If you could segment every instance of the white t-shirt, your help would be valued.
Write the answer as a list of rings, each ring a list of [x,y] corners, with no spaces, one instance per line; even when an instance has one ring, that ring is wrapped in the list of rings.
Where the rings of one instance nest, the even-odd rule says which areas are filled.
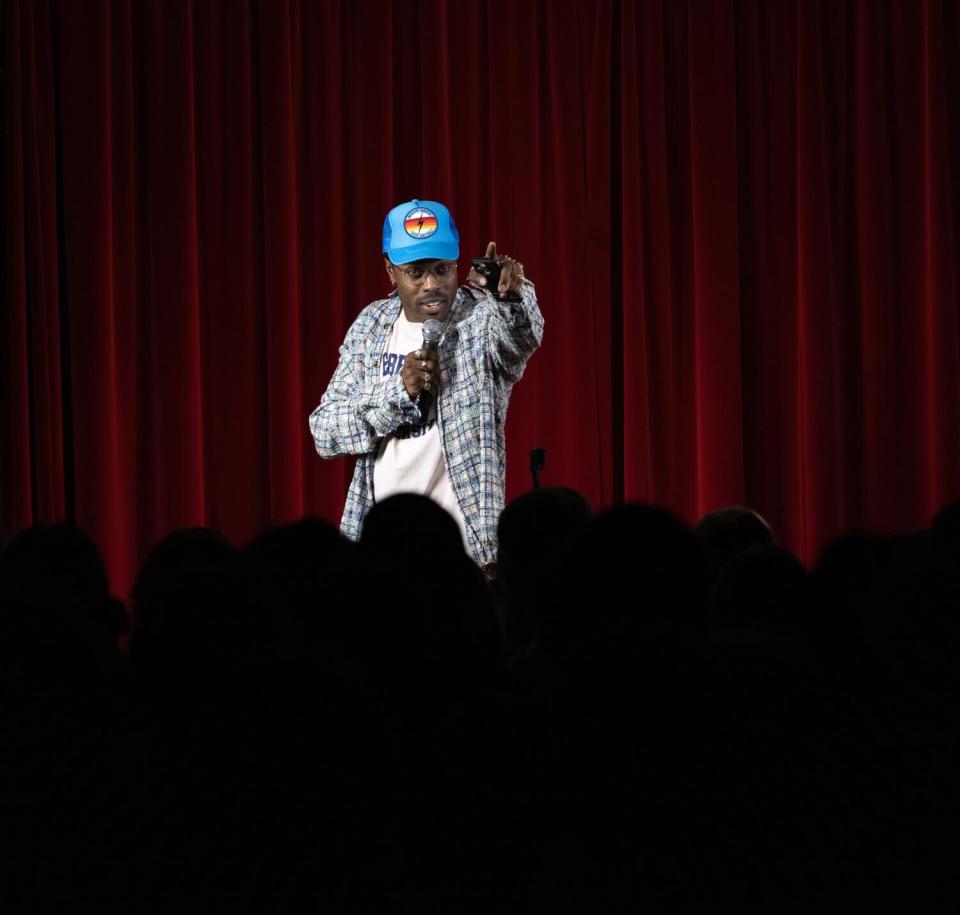
[[[391,495],[403,492],[426,495],[447,510],[457,522],[466,543],[464,518],[450,481],[442,452],[435,403],[431,406],[426,423],[404,425],[381,441],[374,467],[374,493],[376,501],[381,501]],[[407,354],[423,346],[423,324],[409,321],[401,309],[381,359],[381,375],[384,383],[401,372]]]

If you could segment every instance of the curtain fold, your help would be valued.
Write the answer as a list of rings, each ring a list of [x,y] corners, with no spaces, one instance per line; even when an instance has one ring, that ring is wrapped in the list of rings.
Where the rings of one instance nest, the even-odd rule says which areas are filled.
[[[382,215],[398,200],[442,198],[455,213],[462,235],[461,273],[490,240],[524,263],[538,290],[546,320],[545,342],[514,392],[508,426],[508,497],[527,489],[529,448],[547,447],[545,482],[577,487],[598,507],[625,498],[660,502],[690,521],[720,505],[744,501],[768,517],[784,543],[809,561],[828,538],[855,526],[901,529],[923,526],[939,506],[960,496],[960,335],[957,286],[960,173],[960,19],[953,4],[734,0],[446,3],[439,0],[372,0],[320,3],[3,0],[5,289],[2,316],[0,520],[14,531],[40,519],[74,518],[104,549],[117,591],[124,593],[149,547],[172,528],[206,523],[241,542],[266,525],[314,513],[337,521],[353,462],[317,459],[305,425],[332,372],[345,330],[364,304],[388,291],[379,248]]]
[[[71,469],[65,459],[69,418],[63,404],[64,367],[69,355],[63,351],[60,215],[58,201],[58,137],[54,34],[50,11],[45,5],[4,8],[3,34],[5,39],[4,154],[4,274],[2,338],[3,372],[0,396],[3,412],[3,523],[12,530],[40,519],[66,516]]]

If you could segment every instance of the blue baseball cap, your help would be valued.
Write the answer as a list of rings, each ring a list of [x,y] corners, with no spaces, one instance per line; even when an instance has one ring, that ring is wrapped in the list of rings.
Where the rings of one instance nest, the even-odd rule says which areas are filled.
[[[450,212],[443,204],[433,201],[415,199],[395,207],[388,213],[383,226],[383,251],[391,263],[399,265],[422,259],[438,259],[456,261],[459,256],[459,234]]]

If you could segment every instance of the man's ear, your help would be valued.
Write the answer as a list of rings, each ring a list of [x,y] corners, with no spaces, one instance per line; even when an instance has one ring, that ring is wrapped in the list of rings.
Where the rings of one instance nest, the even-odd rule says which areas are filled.
[[[384,262],[387,274],[390,279],[393,286],[397,285],[395,277],[393,270],[394,265],[392,264],[386,256],[384,256]]]

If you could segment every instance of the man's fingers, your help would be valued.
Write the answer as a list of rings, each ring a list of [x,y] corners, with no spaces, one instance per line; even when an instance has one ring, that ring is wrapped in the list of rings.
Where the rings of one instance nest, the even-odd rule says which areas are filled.
[[[476,285],[481,286],[486,285],[482,278],[475,268],[471,267],[467,278],[467,282]]]
[[[413,351],[407,355],[402,372],[404,384],[412,395],[425,386],[425,382],[435,384],[439,374],[439,359],[436,353],[424,350]]]
[[[496,259],[496,244],[494,241],[490,241],[487,246],[485,257],[487,259]]]
[[[413,370],[418,371],[430,370],[436,373],[439,364],[439,360],[437,354],[427,350],[414,351],[407,355],[405,362],[407,367]]]
[[[437,388],[439,377],[439,358],[437,354],[426,350],[416,350],[408,353],[403,366],[401,375],[404,386],[411,398],[415,398],[421,390],[432,390]]]
[[[511,258],[503,262],[500,282],[497,290],[503,295],[509,292],[518,292],[521,286],[523,273],[521,266]]]

